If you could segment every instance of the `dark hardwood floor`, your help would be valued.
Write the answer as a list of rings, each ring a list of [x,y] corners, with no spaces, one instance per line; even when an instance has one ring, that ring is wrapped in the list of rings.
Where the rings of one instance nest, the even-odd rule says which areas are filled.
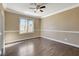
[[[78,48],[71,46],[60,43],[53,41],[42,38],[34,38],[36,39],[31,39],[23,41],[22,42],[12,46],[8,47],[5,48],[5,52],[6,50],[5,55],[8,56],[79,56],[79,48]]]

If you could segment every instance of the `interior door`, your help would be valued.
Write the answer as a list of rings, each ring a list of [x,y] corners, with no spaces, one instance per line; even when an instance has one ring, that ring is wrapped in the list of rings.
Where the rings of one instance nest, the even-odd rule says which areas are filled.
[[[3,47],[3,18],[1,10],[0,12],[0,55],[2,55]]]

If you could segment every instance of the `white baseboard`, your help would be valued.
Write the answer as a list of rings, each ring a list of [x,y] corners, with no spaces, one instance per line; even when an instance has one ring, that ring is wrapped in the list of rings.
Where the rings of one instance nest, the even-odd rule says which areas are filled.
[[[62,43],[73,46],[79,48],[79,45],[74,44],[62,41],[51,38],[43,36],[40,37],[45,38],[51,40]],[[21,40],[16,40],[18,41],[27,40],[25,39],[19,39]],[[27,39],[36,38],[38,37],[36,37],[32,37],[30,38]],[[16,42],[15,40],[14,42]],[[10,41],[9,43],[11,43]]]
[[[51,38],[43,36],[40,37],[45,38],[51,40],[62,43],[73,46],[79,48],[79,45],[74,44],[62,41]]]
[[[33,37],[27,38],[20,39],[13,41],[5,43],[7,42],[4,43],[8,45],[10,43],[17,42],[29,39],[40,37],[38,35],[37,37]]]
[[[38,38],[36,37],[30,37],[32,38],[27,38],[18,40],[11,42],[6,43],[5,47],[8,47],[21,43],[21,41],[34,38]]]

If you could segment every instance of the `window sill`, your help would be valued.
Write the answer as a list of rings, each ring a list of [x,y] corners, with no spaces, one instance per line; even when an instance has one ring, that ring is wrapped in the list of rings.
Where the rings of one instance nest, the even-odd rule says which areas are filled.
[[[19,33],[20,35],[23,34],[32,34],[36,32],[29,32],[27,33]]]

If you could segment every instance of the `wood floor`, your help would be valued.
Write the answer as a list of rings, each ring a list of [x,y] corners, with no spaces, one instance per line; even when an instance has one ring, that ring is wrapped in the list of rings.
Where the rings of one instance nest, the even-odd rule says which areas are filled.
[[[20,43],[6,48],[5,51],[6,51],[5,54],[7,56],[79,56],[79,48],[78,48],[71,46],[60,43],[46,39],[42,38],[34,38],[36,39],[31,39],[23,41]]]

